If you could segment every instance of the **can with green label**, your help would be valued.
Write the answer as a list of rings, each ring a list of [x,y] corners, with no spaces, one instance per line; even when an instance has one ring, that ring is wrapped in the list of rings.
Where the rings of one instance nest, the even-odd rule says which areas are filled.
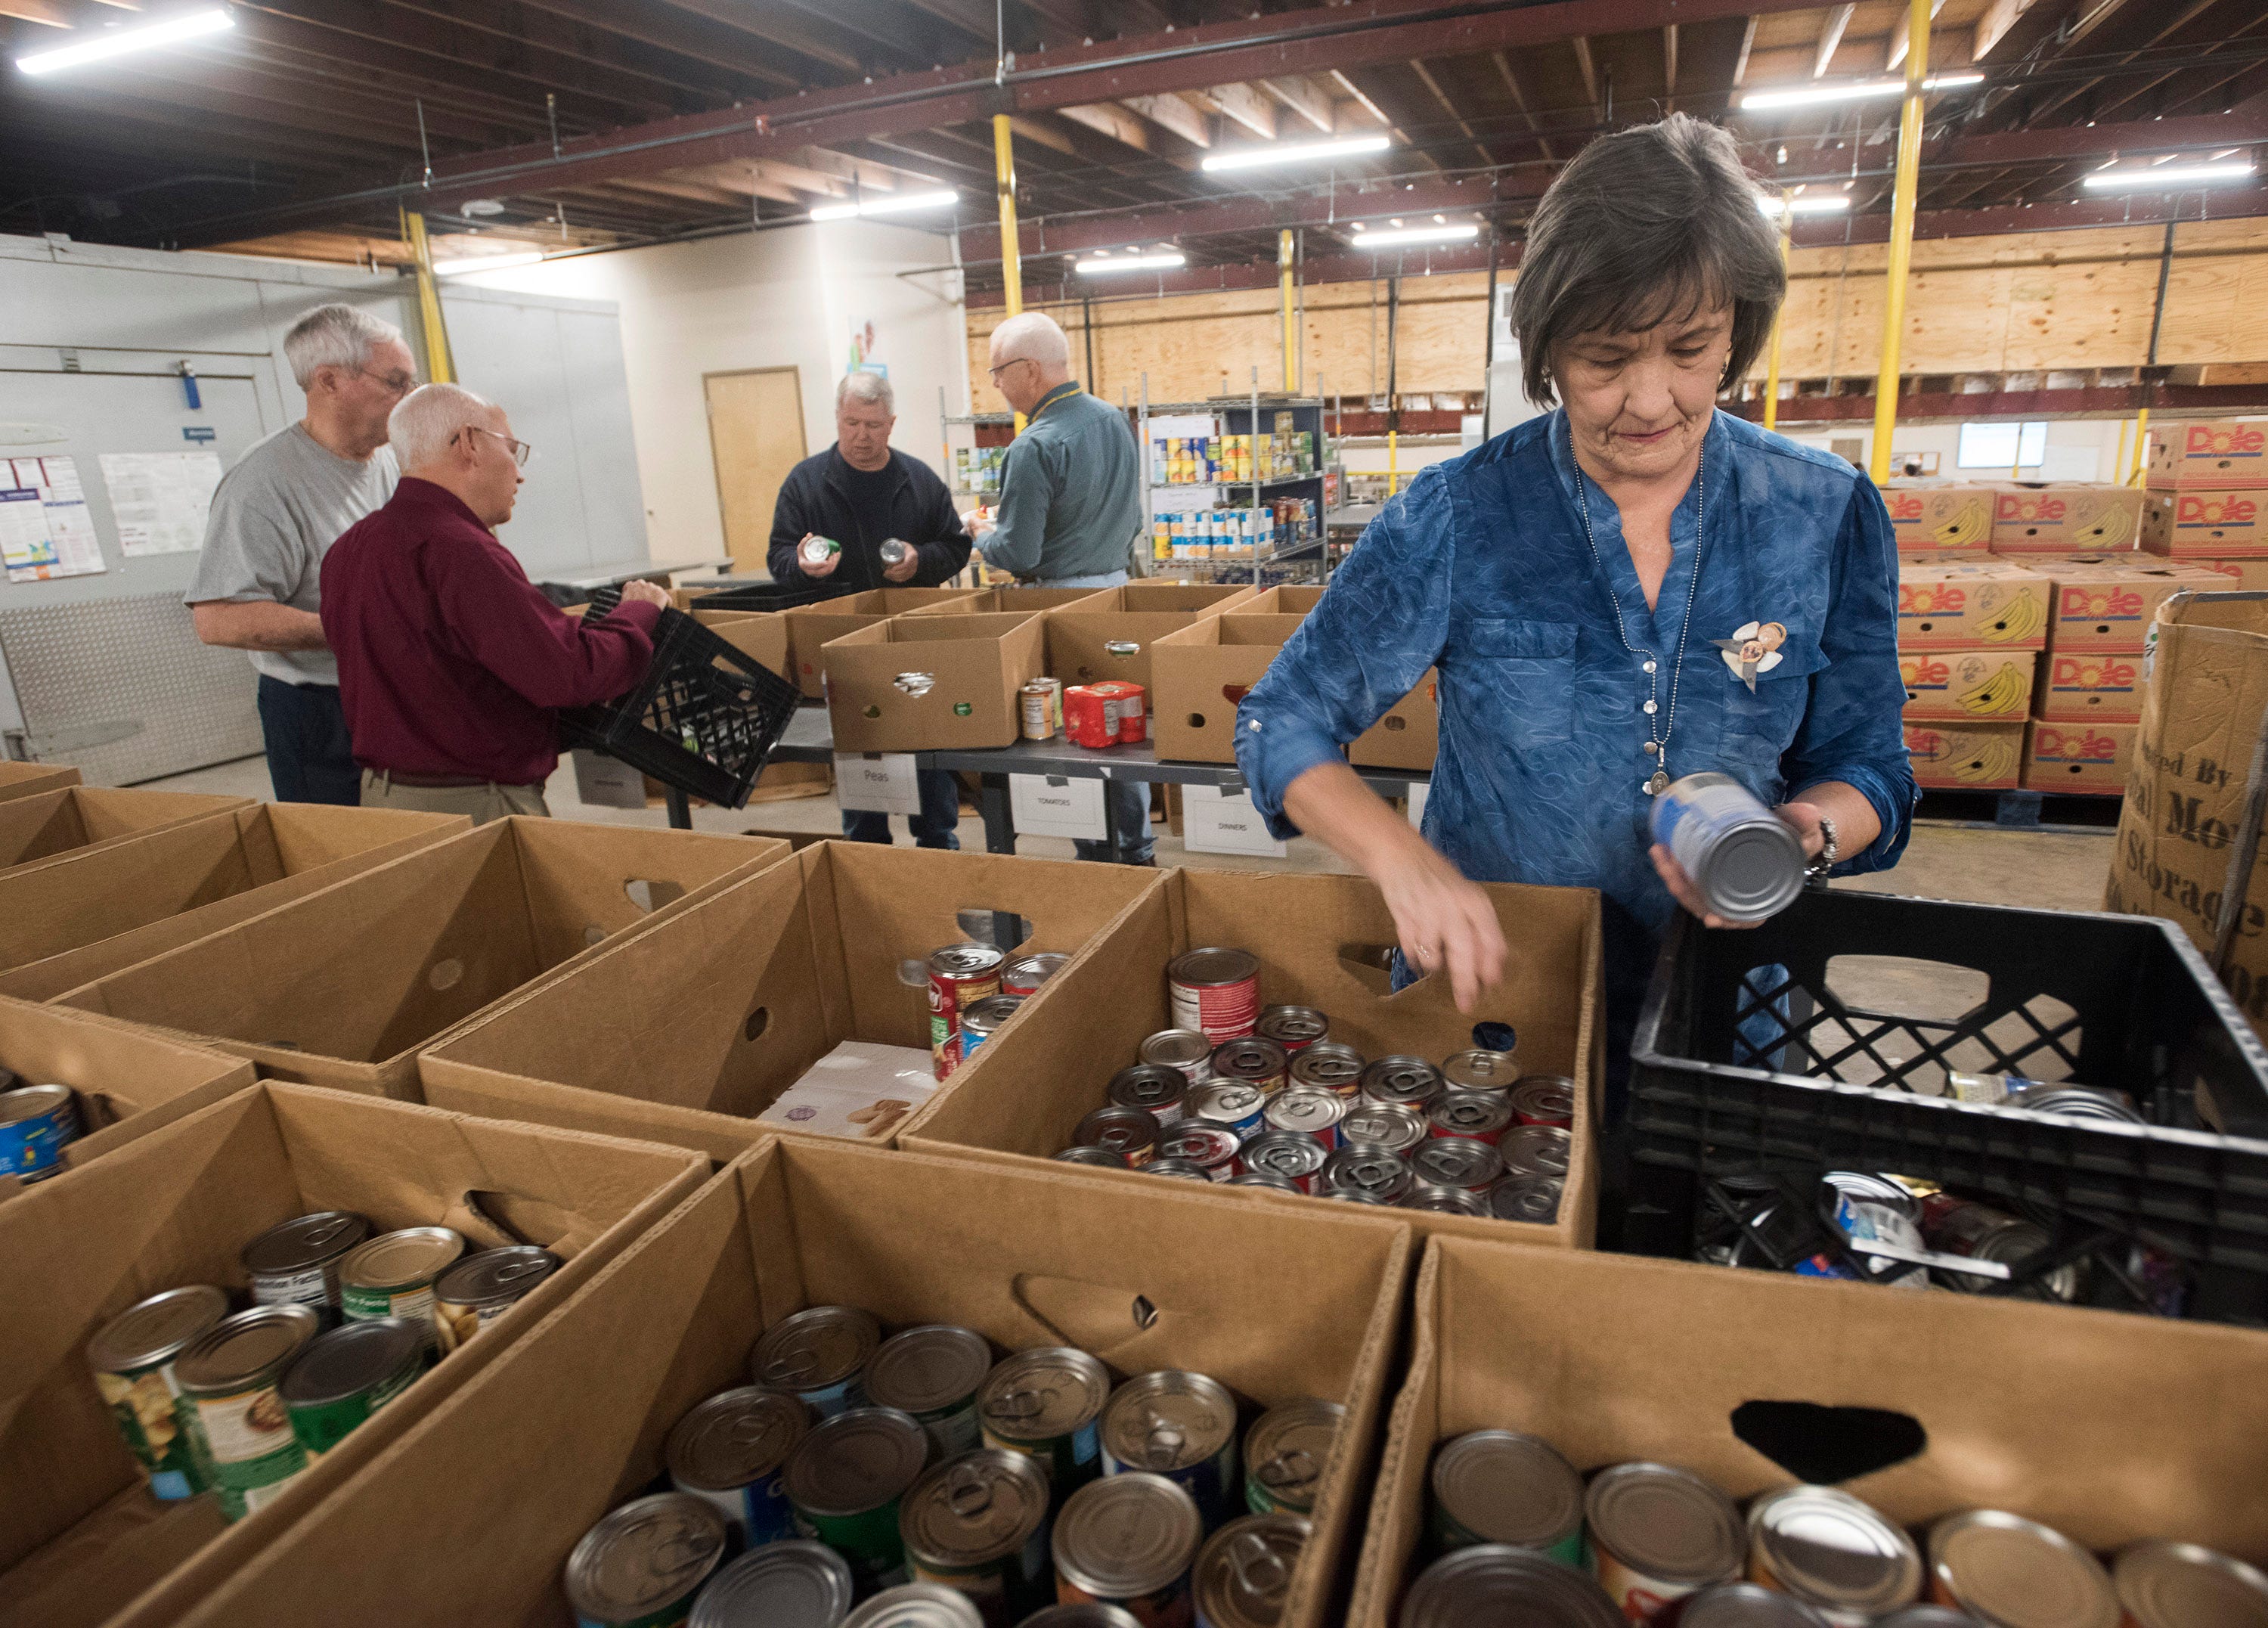
[[[279,1389],[295,1437],[311,1463],[409,1387],[423,1370],[431,1324],[397,1318],[353,1321],[313,1339],[284,1374]]]
[[[295,1303],[267,1305],[225,1318],[185,1350],[175,1362],[175,1374],[227,1521],[239,1521],[281,1492],[307,1464],[277,1386],[284,1372],[321,1330],[321,1316],[313,1305]]]
[[[183,1417],[186,1405],[175,1378],[176,1358],[227,1316],[227,1295],[217,1286],[200,1285],[170,1290],[136,1302],[104,1326],[88,1344],[85,1356],[129,1449],[149,1474],[152,1494],[164,1500],[184,1500],[210,1485],[209,1470],[197,1454],[194,1430]]]
[[[1246,1438],[1244,1488],[1247,1507],[1255,1514],[1310,1514],[1346,1410],[1343,1405],[1313,1398],[1296,1398],[1277,1404],[1255,1423]]]
[[[360,1244],[342,1260],[339,1266],[342,1314],[347,1322],[399,1319],[424,1328],[429,1349],[435,1345],[433,1285],[438,1278],[464,1255],[467,1241],[460,1233],[446,1227],[420,1227],[388,1232]]]
[[[872,1404],[899,1409],[921,1422],[932,1444],[932,1462],[940,1462],[973,1450],[981,1444],[976,1394],[994,1365],[991,1346],[983,1336],[963,1327],[933,1324],[909,1328],[882,1342],[867,1364],[863,1381]]]
[[[902,1498],[924,1470],[930,1441],[920,1423],[896,1409],[859,1407],[823,1420],[804,1436],[788,1463],[784,1483],[800,1534],[828,1544],[850,1563],[861,1595],[908,1580],[899,1516]]]

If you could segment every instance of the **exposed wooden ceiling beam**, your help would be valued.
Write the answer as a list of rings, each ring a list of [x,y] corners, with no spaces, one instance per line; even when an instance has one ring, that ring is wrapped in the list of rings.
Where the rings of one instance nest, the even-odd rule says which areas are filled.
[[[1742,38],[1731,77],[1731,85],[1736,89],[1741,87],[1745,78],[1757,27],[1757,18],[1753,15],[1746,19]]]
[[[803,83],[802,77],[784,66],[778,55],[765,52],[766,42],[755,34],[724,26],[695,13],[676,14],[608,0],[519,0],[526,8],[603,30],[718,68],[770,87],[793,90]],[[823,58],[810,58],[814,65],[827,66]]]
[[[1288,76],[1260,81],[1263,89],[1284,106],[1298,114],[1318,131],[1326,135],[1336,133],[1332,99],[1312,79],[1303,76]]]
[[[1825,76],[1856,10],[1855,0],[1830,8],[1823,20],[1812,65],[1811,77],[1816,79]]]
[[[1103,103],[1064,107],[1056,110],[1061,116],[1146,154],[1152,150],[1149,130],[1139,117],[1116,103]]]
[[[1171,134],[1199,148],[1209,148],[1213,141],[1206,116],[1179,93],[1167,93],[1154,96],[1130,96],[1119,99],[1122,104]]]
[[[1517,110],[1535,137],[1537,145],[1547,160],[1554,159],[1550,141],[1542,134],[1542,128],[1526,96],[1506,52],[1500,50],[1491,53],[1491,60]]]
[[[377,8],[389,39],[399,18],[416,17],[496,41],[506,53],[530,58],[549,55],[593,70],[630,76],[642,81],[666,104],[688,112],[701,106],[727,106],[751,92],[748,84],[675,52],[660,50],[601,26],[559,13],[534,25],[516,0],[385,0]],[[350,13],[365,9],[370,0],[324,0],[331,9]]]
[[[1409,65],[1459,130],[1471,144],[1484,166],[1494,165],[1494,157],[1479,140],[1470,125],[1462,116],[1433,75],[1421,60],[1412,59]]]
[[[54,0],[0,0],[0,18],[10,18],[26,22],[68,30],[76,26],[73,18]]]
[[[849,75],[862,72],[865,63],[850,35],[843,31],[830,29],[774,6],[748,4],[745,0],[659,0],[670,10],[696,16],[779,47]]]
[[[1600,107],[1599,86],[1588,40],[1586,36],[1579,34],[1572,37],[1569,42],[1576,60],[1585,89],[1586,104],[1596,117]]]
[[[1900,9],[1893,28],[1887,56],[1886,71],[1895,71],[1900,69],[1906,56],[1910,43],[1911,8]],[[1946,0],[1932,0],[1931,15],[1933,22],[1943,8]]]
[[[1215,111],[1263,141],[1276,141],[1278,134],[1275,102],[1263,92],[1248,85],[1236,84],[1210,87],[1201,94]]]

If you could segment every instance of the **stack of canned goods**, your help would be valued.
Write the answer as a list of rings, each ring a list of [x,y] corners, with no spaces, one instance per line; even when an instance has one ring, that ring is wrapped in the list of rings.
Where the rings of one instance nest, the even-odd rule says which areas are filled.
[[[29,1083],[5,1067],[0,1065],[0,1176],[12,1175],[27,1184],[58,1174],[63,1147],[85,1133],[85,1124],[75,1091],[66,1085]]]
[[[1437,1448],[1431,1471],[1429,1536],[1435,1558],[1410,1587],[1398,1622],[1404,1628],[1517,1620],[1526,1628],[1610,1628],[1627,1622],[1697,1628],[2191,1628],[2203,1624],[2268,1621],[2268,1577],[2247,1564],[2194,1544],[2152,1540],[2124,1550],[2106,1564],[2057,1530],[2007,1511],[1970,1510],[1942,1515],[1916,1536],[1861,1499],[1830,1487],[1797,1484],[1756,1496],[1744,1513],[1715,1485],[1685,1470],[1650,1462],[1610,1465],[1583,1477],[1547,1441],[1508,1430],[1479,1430],[1451,1439]]]
[[[938,948],[907,973],[917,983],[925,976],[929,1003],[933,1071],[940,1081],[947,1078],[1070,958],[1062,953],[1042,952],[1011,955],[992,946],[967,941]]]
[[[579,1542],[566,1565],[564,1587],[581,1628],[647,1628],[688,1620],[695,1628],[835,1628],[846,1622],[895,1628],[1013,1628],[1073,1605],[1090,1614],[1063,1621],[1110,1624],[1116,1610],[1141,1623],[1267,1628],[1278,1621],[1344,1408],[1315,1399],[1283,1402],[1242,1429],[1239,1398],[1204,1374],[1159,1370],[1117,1381],[1097,1358],[1071,1347],[1035,1348],[998,1357],[983,1336],[962,1327],[924,1323],[890,1334],[860,1308],[821,1305],[795,1314],[764,1331],[748,1357],[748,1382],[709,1398],[678,1422],[664,1451],[671,1491],[642,1497],[610,1513]]]
[[[1138,744],[1146,740],[1145,691],[1142,686],[1122,681],[1101,681],[1070,687],[1062,692],[1061,725],[1071,743],[1093,749],[1123,744]]]
[[[230,1293],[212,1284],[179,1286],[135,1302],[98,1330],[85,1350],[96,1384],[158,1499],[176,1501],[214,1492],[225,1519],[236,1521],[260,1506],[364,1421],[403,1393],[437,1356],[453,1349],[556,1270],[559,1257],[529,1245],[467,1253],[467,1240],[449,1227],[423,1227],[377,1234],[365,1216],[334,1210],[298,1217],[260,1234],[240,1250],[250,1307],[232,1312]]]

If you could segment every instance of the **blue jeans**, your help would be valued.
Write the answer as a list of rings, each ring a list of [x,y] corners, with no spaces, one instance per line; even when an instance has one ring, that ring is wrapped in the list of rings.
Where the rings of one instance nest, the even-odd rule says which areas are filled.
[[[930,849],[958,850],[959,786],[953,775],[946,770],[932,770],[917,771],[920,812],[909,817],[909,823],[917,845]],[[880,812],[843,810],[842,815],[842,830],[848,840],[887,844],[893,842],[888,814]]]
[[[1150,788],[1146,783],[1112,779],[1104,783],[1117,841],[1116,853],[1107,841],[1074,840],[1075,858],[1083,860],[1138,865],[1151,863],[1154,850],[1149,816]]]
[[[258,679],[257,701],[274,796],[277,801],[358,806],[361,799],[361,769],[356,762],[337,686],[317,684],[294,685],[262,673]]]

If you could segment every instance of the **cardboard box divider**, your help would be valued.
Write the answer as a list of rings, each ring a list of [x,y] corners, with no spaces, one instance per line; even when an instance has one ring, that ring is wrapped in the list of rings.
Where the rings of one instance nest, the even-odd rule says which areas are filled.
[[[1392,1406],[1348,1622],[1350,1628],[1387,1628],[1423,1563],[1431,1462],[1438,1443],[1476,1428],[1507,1428],[1543,1437],[1582,1473],[1618,1462],[1651,1460],[1690,1469],[1737,1500],[1803,1479],[1837,1485],[1918,1531],[1946,1514],[1990,1507],[2039,1521],[2098,1552],[2155,1537],[2198,1542],[2258,1564],[2268,1560],[2268,1509],[2257,1467],[2268,1453],[2268,1397],[2256,1381],[2268,1353],[2262,1332],[1949,1293],[1919,1293],[1618,1256],[1572,1256],[1446,1236],[1430,1240],[1417,1278],[1408,1374]],[[1911,1437],[1879,1413],[1911,1421]]]
[[[691,613],[696,622],[714,632],[741,652],[776,674],[794,682],[790,649],[791,628],[783,613],[696,609]]]
[[[1116,589],[1012,585],[979,590],[964,591],[964,598],[914,607],[904,615],[1014,613],[1020,615],[1044,614],[1094,601],[1102,603],[1123,590]]]
[[[2008,721],[1958,723],[1908,720],[1903,733],[1918,785],[1962,790],[2013,790],[2020,785],[2025,751],[2027,722],[2021,716]]]
[[[81,771],[76,767],[0,758],[0,802],[34,793],[62,790],[82,784]]]
[[[652,915],[679,909],[718,886],[783,859],[784,846],[759,839],[513,816],[444,840],[63,994],[63,1003],[190,1035],[257,1063],[264,1074],[388,1096],[416,1096],[415,1053],[493,1001]]]
[[[2039,653],[2036,650],[1997,647],[1978,651],[1899,651],[1898,661],[1906,696],[1903,715],[1909,720],[1963,723],[2013,720],[2020,723],[2027,717]]]
[[[279,1543],[232,1570],[201,1566],[193,1585],[147,1598],[115,1628],[205,1628],[303,1618],[315,1600],[384,1600],[388,1621],[409,1624],[564,1622],[560,1576],[567,1553],[592,1524],[655,1477],[668,1431],[702,1398],[747,1381],[746,1357],[762,1329],[810,1304],[854,1304],[893,1327],[940,1322],[974,1329],[1003,1351],[1070,1344],[1099,1356],[1120,1377],[1167,1367],[1205,1372],[1256,1406],[1315,1396],[1348,1406],[1314,1512],[1314,1535],[1288,1586],[1281,1628],[1316,1628],[1341,1618],[1345,1541],[1368,1476],[1411,1246],[1400,1218],[1342,1205],[1294,1227],[1281,1214],[1176,1182],[1138,1192],[1064,1168],[1014,1172],[857,1146],[767,1138],[615,1260],[532,1336],[513,1342]]]
[[[1597,1159],[1594,1138],[1602,1064],[1599,904],[1591,890],[1487,884],[1512,950],[1502,983],[1470,1017],[1457,1011],[1444,976],[1390,993],[1384,956],[1395,939],[1392,917],[1373,885],[1353,876],[1173,870],[1050,984],[1052,1021],[1021,1025],[986,1043],[976,1074],[913,1116],[902,1131],[902,1146],[1027,1168],[1068,1146],[1079,1118],[1105,1104],[1109,1077],[1135,1062],[1140,1040],[1172,1025],[1166,969],[1173,956],[1197,947],[1241,947],[1258,957],[1260,1003],[1309,1005],[1327,1014],[1332,1037],[1353,1044],[1367,1059],[1398,1053],[1439,1061],[1475,1045],[1474,1025],[1493,1020],[1513,1027],[1519,1072],[1564,1075],[1577,1080],[1573,1153],[1557,1221],[1548,1226],[1408,1212],[1415,1227],[1587,1249],[1594,1234]],[[1338,1201],[1240,1188],[1235,1196],[1317,1214]],[[1142,1188],[1161,1179],[1136,1171],[1096,1170],[1095,1179]]]
[[[241,1089],[0,1206],[0,1302],[10,1307],[10,1331],[0,1377],[0,1624],[9,1628],[84,1628],[107,1620],[145,1587],[165,1581],[180,1600],[254,1556],[290,1548],[276,1541],[446,1397],[500,1356],[636,1235],[680,1204],[709,1174],[706,1161],[684,1151],[467,1117],[314,1088],[271,1083]],[[440,1364],[247,1519],[225,1529],[211,1497],[165,1505],[150,1494],[85,1363],[85,1344],[111,1317],[149,1293],[206,1282],[244,1294],[239,1248],[270,1225],[323,1207],[361,1212],[380,1230],[435,1223],[456,1227],[475,1249],[517,1241],[540,1242],[568,1258],[563,1271]],[[302,1608],[335,1619],[344,1597],[323,1593]]]
[[[864,591],[778,612],[786,621],[790,637],[790,657],[794,671],[787,675],[799,683],[807,699],[825,699],[820,652],[827,641],[890,617],[928,606],[973,599],[975,591],[963,589],[895,587]]]
[[[900,980],[902,964],[1019,917],[1030,934],[1023,948],[1076,953],[1103,939],[1112,921],[1160,885],[1157,873],[1070,862],[828,841],[695,902],[507,1001],[418,1059],[425,1101],[464,1111],[674,1142],[728,1160],[777,1127],[754,1118],[845,1039],[927,1049],[932,1042],[927,993]],[[1002,1030],[1004,1035],[1049,1019],[1075,1032],[1080,1020],[1054,993],[1057,975]],[[955,1089],[983,1072],[997,1037],[939,1088]],[[903,1115],[869,1126],[877,1142],[894,1141]]]
[[[262,803],[158,828],[123,842],[75,851],[49,864],[0,874],[0,993],[42,1001],[472,827],[468,817],[315,804]]]
[[[252,799],[233,796],[93,787],[73,785],[0,800],[0,873],[119,843],[146,832],[202,816],[252,806]]]
[[[2154,490],[2268,489],[2268,421],[2231,419],[2153,424],[2146,462],[2146,486]]]
[[[1985,557],[1971,561],[1921,560],[1908,556],[1900,562],[1897,644],[1900,651],[2038,650],[2045,644],[2051,613],[2051,585],[2028,565]]]
[[[1045,621],[1035,612],[963,612],[942,609],[934,614],[880,621],[828,642],[821,653],[836,752],[913,752],[944,748],[980,749],[1011,746],[1020,737],[1019,689],[1042,673],[1045,662]]]

